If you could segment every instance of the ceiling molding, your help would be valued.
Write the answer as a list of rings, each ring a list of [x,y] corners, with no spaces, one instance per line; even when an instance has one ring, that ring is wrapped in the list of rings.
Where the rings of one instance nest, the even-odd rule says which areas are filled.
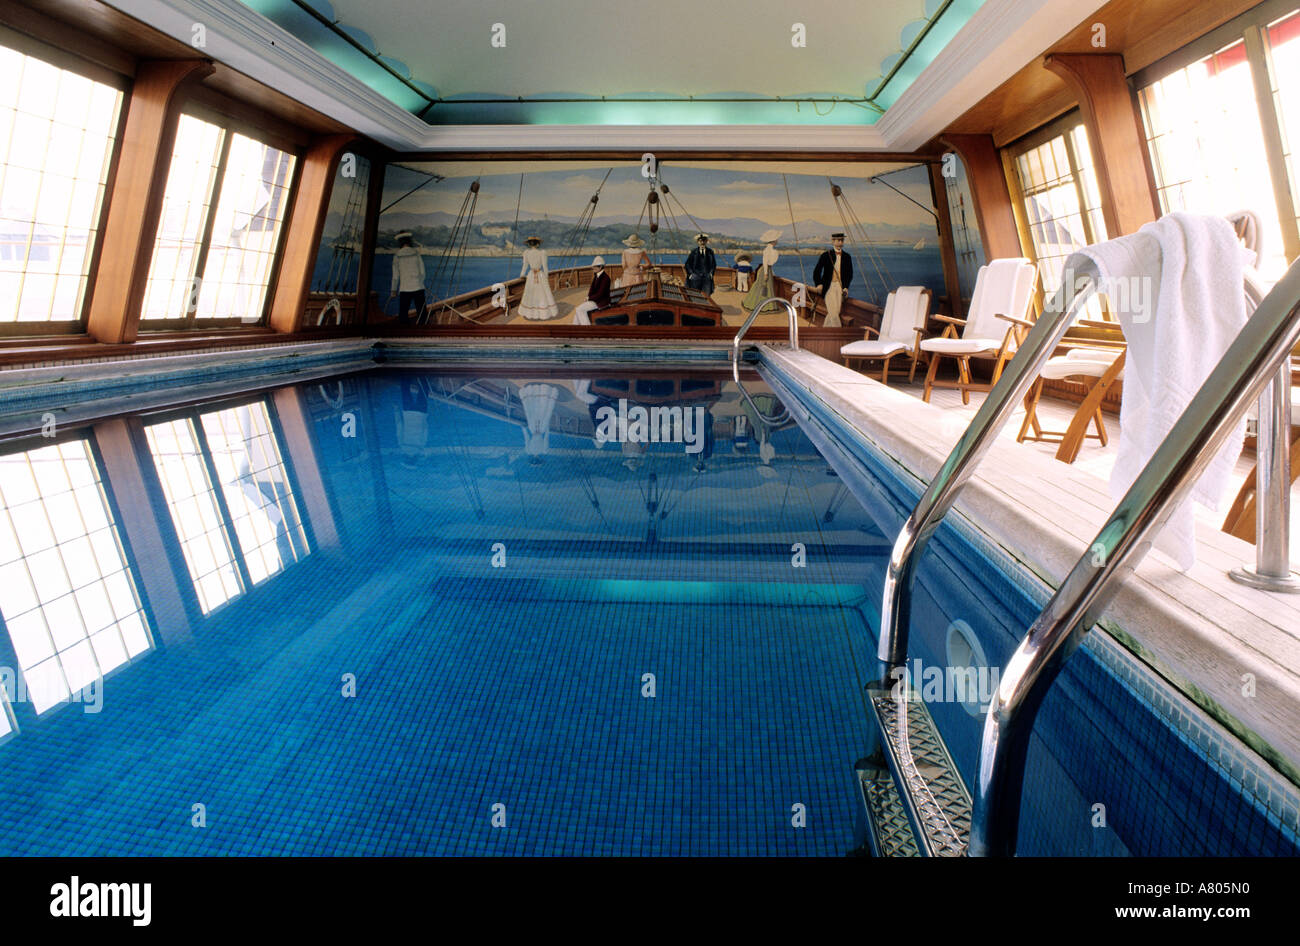
[[[188,45],[195,23],[205,26],[207,46],[201,52],[386,145],[404,149],[421,140],[431,130],[428,125],[317,53],[309,46],[236,0],[104,0],[107,4]]]
[[[450,125],[430,126],[315,52],[311,47],[236,0],[105,0],[108,4],[188,44],[194,23],[206,25],[208,55],[387,146],[403,152],[436,151],[628,150],[659,149],[690,150],[915,151],[1104,3],[1100,0],[988,0],[874,125],[801,126],[797,125]]]
[[[988,0],[875,124],[890,148],[906,152],[919,148],[1034,59],[1042,54],[1086,17],[1104,5],[1107,0]],[[1015,29],[1009,29],[1008,24],[1021,24]]]
[[[887,150],[878,130],[873,126],[709,125],[605,125],[597,126],[575,125],[476,125],[454,126],[429,126],[421,147],[407,150],[467,151],[588,150],[662,150],[811,151],[815,152]]]

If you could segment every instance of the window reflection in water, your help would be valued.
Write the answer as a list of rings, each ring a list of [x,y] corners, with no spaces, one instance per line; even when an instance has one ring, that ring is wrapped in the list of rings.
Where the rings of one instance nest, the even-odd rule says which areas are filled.
[[[151,425],[145,431],[201,608],[206,614],[309,554],[305,533],[265,402],[257,402]]]
[[[95,459],[86,440],[76,440],[0,457],[0,609],[33,707],[39,714],[151,649],[152,643],[134,579],[131,574]]]

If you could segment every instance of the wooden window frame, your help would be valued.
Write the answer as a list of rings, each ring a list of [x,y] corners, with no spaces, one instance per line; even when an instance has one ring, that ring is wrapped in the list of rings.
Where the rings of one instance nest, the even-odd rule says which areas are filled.
[[[0,23],[0,44],[27,56],[41,60],[52,66],[117,89],[122,98],[113,130],[113,144],[109,154],[103,197],[93,224],[95,236],[86,276],[86,286],[76,318],[30,322],[0,323],[0,340],[36,337],[84,335],[99,268],[103,245],[103,235],[121,158],[123,122],[129,102],[131,81],[128,76],[98,64],[80,58],[76,55]]]
[[[140,334],[155,337],[160,333],[176,333],[187,335],[213,330],[228,331],[232,328],[265,329],[282,260],[282,248],[291,223],[291,210],[299,187],[304,149],[299,137],[270,130],[258,120],[250,120],[249,115],[266,117],[256,109],[246,109],[221,94],[200,88],[179,108],[179,113],[218,126],[223,132],[218,162],[208,197],[207,211],[199,241],[196,273],[203,272],[210,249],[216,209],[225,177],[232,135],[240,134],[291,155],[294,165],[284,197],[284,214],[281,220],[261,310],[256,321],[239,318],[198,318],[196,309],[182,318],[144,319],[141,312],[137,315]],[[156,246],[157,235],[155,231],[153,238]]]

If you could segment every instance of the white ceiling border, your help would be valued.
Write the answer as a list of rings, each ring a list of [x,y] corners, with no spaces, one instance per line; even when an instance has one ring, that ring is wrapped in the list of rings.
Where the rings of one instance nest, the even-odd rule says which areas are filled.
[[[206,27],[207,55],[398,151],[663,150],[765,151],[914,151],[1060,38],[1063,24],[1073,25],[1104,4],[1105,0],[988,0],[874,125],[461,125],[429,126],[315,52],[311,47],[236,0],[105,0],[108,4],[188,44],[195,24]]]

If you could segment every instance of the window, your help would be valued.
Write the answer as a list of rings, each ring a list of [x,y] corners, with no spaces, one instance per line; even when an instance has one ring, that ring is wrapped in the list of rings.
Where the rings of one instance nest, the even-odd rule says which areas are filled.
[[[1290,136],[1300,132],[1300,9],[1268,25],[1264,35],[1271,91],[1275,110],[1278,119],[1281,142],[1292,198],[1292,211],[1300,209],[1300,160]],[[1285,261],[1280,238],[1270,254],[1268,244],[1264,249],[1279,277]]]
[[[141,320],[159,327],[261,322],[284,218],[295,159],[290,153],[187,113],[180,118],[148,280]]]
[[[1107,239],[1099,192],[1086,130],[1076,117],[1068,116],[1064,122],[1053,124],[1011,150],[1012,164],[1019,190],[1023,220],[1031,242],[1030,250],[1038,266],[1040,284],[1049,293],[1061,284],[1065,259],[1077,249]]]
[[[0,610],[33,707],[38,714],[58,704],[153,648],[140,600],[90,446],[85,439],[0,456]]]
[[[178,418],[146,426],[146,437],[202,612],[209,613],[308,554],[307,540],[266,403],[257,400],[245,405]]]
[[[0,48],[0,186],[0,326],[21,326],[14,330],[28,332],[38,323],[76,323],[80,321],[96,242],[122,99],[118,89],[5,46]]]
[[[1267,280],[1275,281],[1287,267],[1282,235],[1269,169],[1246,44],[1239,40],[1142,88],[1140,95],[1144,125],[1162,213],[1177,210],[1224,215],[1242,209],[1252,209],[1261,217],[1263,258],[1258,267]]]

